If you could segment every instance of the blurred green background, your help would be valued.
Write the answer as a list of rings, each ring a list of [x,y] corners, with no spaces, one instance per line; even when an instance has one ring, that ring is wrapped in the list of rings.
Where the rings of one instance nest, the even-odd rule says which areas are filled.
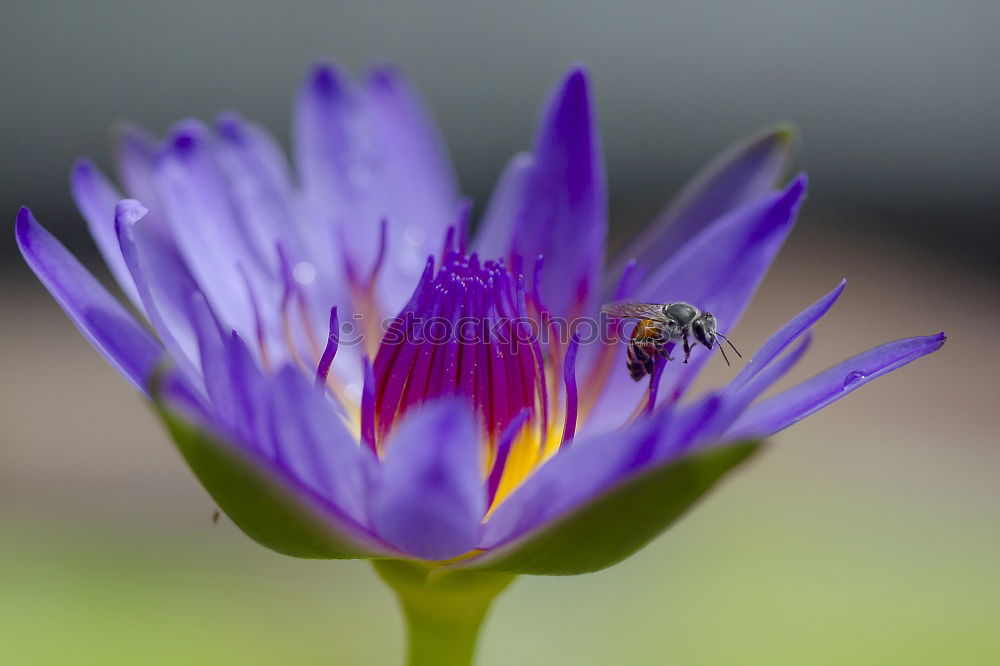
[[[883,3],[783,3],[578,5],[567,1],[476,9],[454,3],[170,3],[151,8],[125,3],[9,2],[0,7],[0,89],[14,94],[2,108],[3,215],[31,203],[41,221],[95,266],[92,246],[69,202],[66,175],[73,155],[88,152],[107,165],[106,129],[124,115],[162,130],[172,118],[234,106],[286,136],[290,95],[310,58],[327,52],[354,65],[388,53],[399,59],[428,94],[458,164],[462,185],[480,204],[507,155],[525,146],[541,95],[560,70],[577,57],[592,64],[611,180],[613,246],[649,217],[695,168],[725,144],[774,119],[789,118],[802,127],[806,142],[799,164],[813,175],[811,195],[795,233],[732,338],[751,351],[779,324],[848,276],[847,293],[817,329],[814,347],[785,385],[886,340],[947,329],[949,341],[941,352],[876,382],[773,439],[771,447],[647,549],[608,571],[578,578],[522,578],[500,597],[484,629],[479,664],[853,665],[1000,664],[1000,455],[997,392],[1000,288],[996,263],[998,140],[995,124],[1000,81],[988,73],[998,57],[996,3],[913,3],[896,0]],[[271,554],[244,537],[225,517],[213,524],[214,505],[187,470],[141,400],[84,341],[16,256],[8,235],[0,248],[0,665],[309,664],[379,665],[401,663],[404,631],[393,600],[365,563],[296,561]],[[734,371],[713,362],[702,385],[725,380]]]

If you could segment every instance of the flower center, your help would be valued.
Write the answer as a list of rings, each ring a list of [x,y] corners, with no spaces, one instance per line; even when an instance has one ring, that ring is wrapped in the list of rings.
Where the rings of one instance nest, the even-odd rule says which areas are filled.
[[[503,260],[481,261],[475,253],[467,255],[456,248],[446,248],[437,268],[432,257],[408,303],[387,326],[372,366],[362,410],[362,436],[379,454],[393,425],[414,406],[447,395],[466,396],[481,425],[485,467],[491,501],[498,502],[532,470],[572,437],[576,421],[576,398],[573,358],[567,364],[558,362],[564,351],[575,355],[576,343],[561,338],[537,295],[526,294],[524,274],[509,270]]]
[[[609,377],[615,339],[604,339],[602,348],[591,357],[583,391],[577,395],[576,358],[580,340],[569,320],[551,316],[538,291],[543,264],[542,257],[536,258],[528,290],[521,256],[486,261],[465,252],[462,235],[453,228],[447,234],[439,262],[432,255],[409,300],[395,318],[379,323],[374,288],[384,250],[366,279],[347,264],[353,311],[360,313],[365,340],[365,375],[360,400],[330,372],[340,341],[337,308],[331,310],[326,348],[321,348],[308,320],[305,298],[284,258],[285,294],[281,303],[284,339],[295,362],[329,390],[364,445],[380,457],[384,456],[393,426],[414,406],[446,396],[465,396],[480,425],[483,467],[491,511],[542,463],[573,440],[579,415],[588,414]],[[267,368],[266,341],[260,332],[261,357]],[[302,335],[296,335],[295,319],[301,319]]]

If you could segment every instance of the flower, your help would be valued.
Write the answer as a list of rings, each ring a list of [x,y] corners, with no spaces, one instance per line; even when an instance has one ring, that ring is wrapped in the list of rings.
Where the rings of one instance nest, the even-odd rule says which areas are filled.
[[[692,398],[687,389],[712,353],[698,347],[688,363],[659,361],[649,383],[635,384],[624,368],[623,322],[596,319],[601,304],[625,298],[656,303],[689,302],[715,314],[723,332],[735,325],[793,225],[807,188],[804,174],[782,184],[795,141],[787,127],[766,130],[728,150],[702,171],[654,225],[604,271],[607,206],[603,160],[586,72],[574,67],[555,88],[542,114],[531,151],[514,156],[505,170],[474,237],[469,234],[470,205],[460,197],[445,149],[418,95],[395,69],[380,66],[356,84],[333,65],[319,64],[310,72],[295,102],[293,142],[295,178],[270,135],[232,112],[220,115],[212,128],[183,120],[159,143],[135,127],[123,131],[117,157],[126,199],[92,163],[81,159],[72,170],[73,195],[119,287],[152,328],[154,336],[22,208],[15,233],[27,262],[85,336],[135,387],[152,397],[186,460],[219,505],[251,538],[276,551],[300,557],[377,559],[380,573],[401,593],[411,624],[424,611],[403,590],[442,572],[484,583],[491,599],[509,574],[572,574],[602,569],[628,556],[673,522],[722,477],[747,459],[764,439],[893,369],[940,348],[944,334],[898,340],[855,356],[780,394],[759,399],[807,351],[810,327],[830,309],[844,288],[843,282],[774,332],[724,387]]]

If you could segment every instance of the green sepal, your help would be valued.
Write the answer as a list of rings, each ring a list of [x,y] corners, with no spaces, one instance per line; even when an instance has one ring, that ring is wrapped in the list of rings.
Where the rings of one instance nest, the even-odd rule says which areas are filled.
[[[391,552],[375,544],[358,529],[336,522],[329,509],[303,493],[292,490],[279,480],[274,473],[234,447],[196,425],[157,401],[155,407],[183,458],[221,510],[246,534],[256,542],[280,554],[302,558],[327,559],[352,559],[385,556]]]
[[[708,449],[643,471],[558,518],[519,538],[479,556],[454,564],[449,568],[473,568],[477,570],[536,575],[573,575],[596,571],[616,564],[637,551],[677,520],[724,476],[751,457],[760,448],[760,441],[747,441]]]
[[[513,581],[514,575],[471,570],[452,570],[430,563],[400,560],[374,560],[373,564],[378,574],[395,592],[401,606],[408,631],[407,666],[469,666],[473,660],[480,627],[495,597]]]

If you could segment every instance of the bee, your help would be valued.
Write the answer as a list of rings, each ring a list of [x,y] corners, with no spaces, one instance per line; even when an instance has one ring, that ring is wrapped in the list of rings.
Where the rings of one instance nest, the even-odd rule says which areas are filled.
[[[741,354],[731,342],[717,330],[718,323],[715,316],[688,303],[652,304],[624,302],[605,305],[601,311],[616,319],[637,319],[638,323],[633,331],[628,345],[627,366],[630,376],[636,381],[640,381],[646,374],[653,375],[656,354],[669,361],[674,359],[669,354],[667,344],[680,340],[684,353],[684,363],[688,362],[692,348],[691,338],[711,350],[719,337],[725,341],[741,359]],[[720,342],[719,348],[728,366],[729,361]]]
[[[221,515],[219,510],[217,508],[213,513],[211,517],[212,523],[214,524],[218,524]]]

